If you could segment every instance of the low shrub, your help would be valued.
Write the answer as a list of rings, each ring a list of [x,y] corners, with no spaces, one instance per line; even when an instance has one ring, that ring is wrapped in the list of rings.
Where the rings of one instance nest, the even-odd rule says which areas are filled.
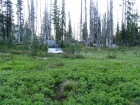
[[[106,56],[111,59],[115,59],[117,56],[115,54],[111,54],[111,55]]]
[[[65,53],[61,55],[63,56],[61,57],[65,58],[69,58],[69,54]]]
[[[12,54],[16,54],[21,55],[19,54],[24,54],[25,52],[21,50],[12,50],[11,52]]]
[[[62,55],[63,58],[67,58],[76,59],[84,59],[85,58],[84,55],[80,54],[70,54],[66,53]]]
[[[116,51],[115,49],[109,49],[109,51],[107,57],[108,58],[113,59],[117,58]]]
[[[68,91],[75,90],[79,85],[79,83],[75,81],[71,80],[66,80],[68,81],[63,82],[60,87],[60,92]]]
[[[72,59],[76,59],[76,55],[74,54],[69,54],[68,57]]]
[[[38,53],[39,49],[39,42],[36,35],[34,35],[33,40],[31,44],[31,54],[34,58]]]
[[[77,43],[70,43],[72,44],[67,44],[65,49],[63,49],[66,53],[73,54],[77,53],[75,54],[77,54],[81,52],[82,46],[81,44]]]
[[[48,57],[54,57],[55,55],[56,54],[46,53],[45,52],[45,56]]]
[[[64,63],[61,61],[55,60],[57,61],[53,61],[49,63],[49,67],[52,68],[54,68],[64,66]]]
[[[77,53],[76,58],[80,59],[84,59],[85,58],[84,55],[80,54],[78,54]]]
[[[11,60],[11,54],[9,53],[0,53],[0,59],[3,61],[7,61]]]
[[[46,43],[42,46],[40,46],[42,51],[43,51],[47,52],[48,50],[48,44]]]
[[[60,84],[59,85],[57,92],[57,96],[56,96],[59,101],[61,100],[61,101],[66,99],[67,98],[69,93],[73,91],[76,91],[79,86],[79,83],[77,81],[69,80],[65,80],[67,81],[63,82]]]

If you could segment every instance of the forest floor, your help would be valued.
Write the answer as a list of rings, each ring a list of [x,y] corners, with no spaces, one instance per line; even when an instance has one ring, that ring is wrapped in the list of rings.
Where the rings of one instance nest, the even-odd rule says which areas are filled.
[[[33,57],[29,55],[28,51],[12,51],[5,53],[0,53],[0,105],[61,105],[140,105],[140,50],[137,46],[137,48],[132,48],[111,50],[105,49],[98,51],[93,48],[87,48],[80,52],[82,53],[76,55],[72,54],[47,54],[43,52],[39,52],[38,56]]]

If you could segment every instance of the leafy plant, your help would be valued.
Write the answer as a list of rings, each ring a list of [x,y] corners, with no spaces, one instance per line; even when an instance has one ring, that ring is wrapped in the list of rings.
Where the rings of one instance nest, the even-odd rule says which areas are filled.
[[[76,54],[80,53],[82,46],[78,43],[69,43],[71,44],[67,44],[65,50],[66,53],[75,54]]]
[[[117,57],[116,52],[114,49],[109,49],[109,53],[107,57],[113,59],[115,59]]]
[[[49,67],[52,68],[60,67],[64,66],[64,63],[62,61],[56,60],[57,61],[50,62]]]
[[[34,35],[33,40],[31,46],[31,54],[33,57],[37,55],[39,47],[39,42],[36,35]]]

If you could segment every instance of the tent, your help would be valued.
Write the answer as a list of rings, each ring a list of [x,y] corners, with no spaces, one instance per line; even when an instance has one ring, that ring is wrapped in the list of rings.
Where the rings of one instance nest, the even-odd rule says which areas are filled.
[[[44,42],[47,43],[48,43],[48,53],[62,54],[63,53],[62,49],[58,46],[54,40],[48,40]]]

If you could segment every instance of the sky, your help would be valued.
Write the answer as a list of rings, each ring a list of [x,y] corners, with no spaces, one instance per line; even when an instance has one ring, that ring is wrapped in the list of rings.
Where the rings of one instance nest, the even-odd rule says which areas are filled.
[[[81,0],[65,0],[66,18],[67,22],[68,20],[68,10],[70,13],[72,24],[73,28],[75,25],[75,29],[73,29],[77,35],[80,21],[80,12]],[[114,24],[114,28],[116,27],[117,21],[121,21],[122,17],[121,18],[122,14],[122,11],[120,10],[122,10],[120,5],[122,4],[122,0],[113,0],[114,7],[113,10],[113,16]],[[37,15],[39,22],[38,20],[38,25],[40,26],[41,22],[40,17],[40,12],[41,12],[41,17],[43,17],[43,12],[45,4],[45,0],[34,0],[34,2],[37,1],[37,5],[35,6],[38,6],[37,13],[38,11]],[[99,12],[102,18],[103,14],[107,11],[107,0],[101,0],[97,0],[98,1]],[[24,9],[25,17],[27,17],[28,11],[27,0],[23,0],[24,4]],[[87,14],[88,21],[89,23],[89,12],[90,0],[87,0],[87,12],[88,16]],[[140,12],[140,6],[137,5],[140,4],[140,0],[136,0],[135,8],[137,8]],[[50,4],[51,4],[50,2],[51,0],[46,0],[48,9],[50,12],[49,8],[50,10]],[[62,5],[61,4],[61,0],[58,0],[58,6]],[[15,5],[16,3],[16,1],[18,0],[11,0]],[[41,7],[41,11],[40,11],[40,7]],[[39,30],[40,27],[39,26],[38,29]],[[83,4],[84,2],[84,0],[83,0]],[[53,4],[53,0],[52,1]],[[95,1],[97,1],[95,0],[93,0]],[[109,1],[111,0],[108,0]]]

